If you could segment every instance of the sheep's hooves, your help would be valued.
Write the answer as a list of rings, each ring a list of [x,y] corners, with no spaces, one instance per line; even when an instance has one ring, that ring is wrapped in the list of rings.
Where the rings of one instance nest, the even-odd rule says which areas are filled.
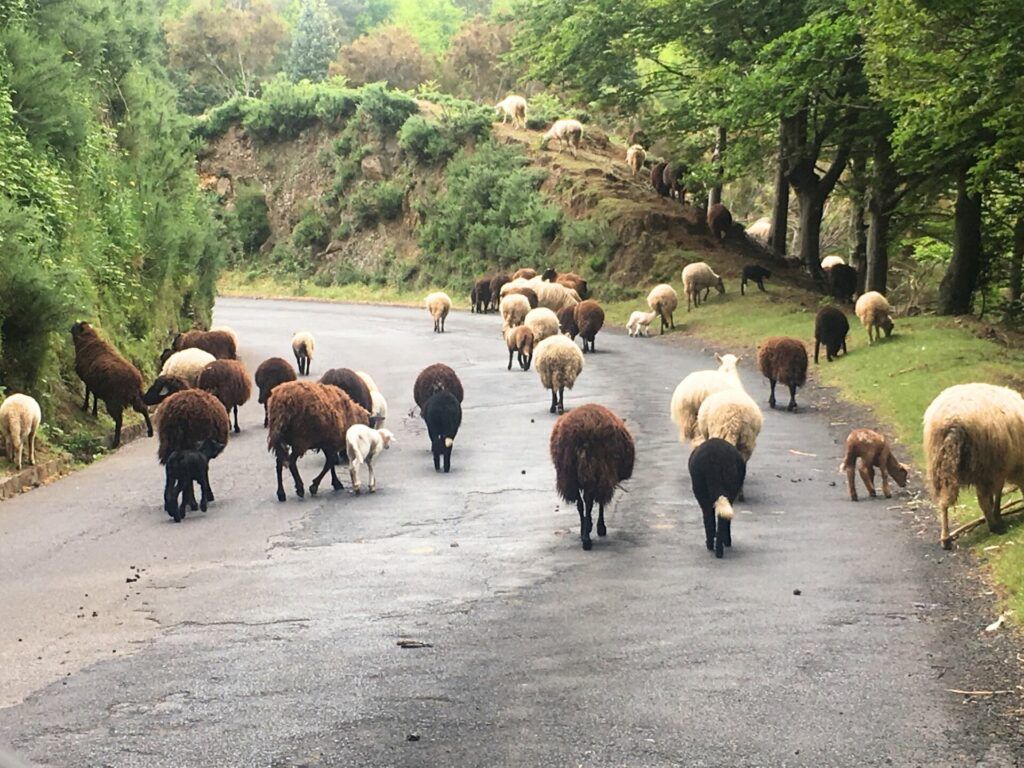
[[[607,535],[607,530],[605,525],[599,523],[597,527],[597,532],[598,536],[603,537]]]
[[[208,509],[208,504],[204,502],[200,504],[200,510],[205,513]]]
[[[286,495],[284,491],[278,491],[276,495],[279,502],[284,502],[286,499]]]
[[[376,492],[376,488],[375,486],[368,488],[369,492],[370,493],[374,493]]]
[[[706,547],[708,551],[713,551],[714,549],[714,543],[711,541],[706,541]]]
[[[715,558],[722,559],[724,555],[724,551],[716,550],[715,554]]]
[[[304,494],[304,490],[300,487],[296,487],[296,493],[300,498],[304,498],[305,492]]]
[[[233,430],[235,434],[239,434],[241,430],[240,429],[238,426],[235,426]]]
[[[311,496],[316,496],[317,494],[318,488],[316,485],[312,485],[309,487],[309,491]]]
[[[589,539],[582,540],[582,549],[589,552],[592,548],[592,541]]]
[[[795,403],[791,404],[786,409],[791,412],[796,412],[798,409],[797,405]]]

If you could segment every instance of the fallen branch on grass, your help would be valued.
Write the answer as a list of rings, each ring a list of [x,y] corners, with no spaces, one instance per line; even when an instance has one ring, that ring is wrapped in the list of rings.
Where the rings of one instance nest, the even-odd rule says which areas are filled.
[[[951,541],[963,534],[968,532],[986,522],[983,516],[964,524],[950,532],[949,539]],[[1024,500],[1009,504],[1000,510],[1001,517],[1005,519],[1012,516],[1024,513]]]

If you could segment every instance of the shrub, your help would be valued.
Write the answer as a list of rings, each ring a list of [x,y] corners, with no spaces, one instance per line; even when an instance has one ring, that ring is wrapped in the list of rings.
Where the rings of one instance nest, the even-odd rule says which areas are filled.
[[[531,97],[529,101],[527,127],[532,130],[538,130],[547,127],[556,120],[563,118],[574,118],[583,123],[590,123],[590,115],[586,111],[566,106],[554,95],[546,93],[540,93]]]
[[[400,92],[388,90],[383,83],[374,83],[362,87],[359,91],[361,109],[378,128],[383,135],[390,136],[395,134],[409,117],[419,111],[419,107],[414,99],[406,94]]]
[[[251,255],[257,252],[270,236],[271,232],[266,197],[259,185],[240,185],[236,192],[234,210],[236,231],[244,254]]]
[[[323,249],[328,244],[330,236],[330,230],[327,222],[323,215],[315,209],[309,209],[293,228],[291,237],[292,243],[297,249],[312,248]]]
[[[197,138],[208,140],[224,134],[232,125],[243,123],[248,110],[257,100],[248,97],[236,96],[211,109],[207,113],[196,120],[192,130],[192,135]]]
[[[404,190],[400,185],[392,181],[386,181],[375,184],[367,184],[360,187],[349,199],[349,208],[358,226],[362,228],[372,226],[381,221],[388,221],[396,218],[401,214],[404,201]]]
[[[293,138],[316,121],[317,115],[318,88],[309,82],[292,83],[282,76],[266,84],[262,98],[253,102],[246,112],[242,123],[252,134],[263,141],[271,141]]]
[[[447,158],[454,154],[456,148],[447,136],[443,135],[440,126],[419,115],[413,115],[406,120],[398,135],[398,142],[402,150],[419,162],[425,164],[435,163]]]

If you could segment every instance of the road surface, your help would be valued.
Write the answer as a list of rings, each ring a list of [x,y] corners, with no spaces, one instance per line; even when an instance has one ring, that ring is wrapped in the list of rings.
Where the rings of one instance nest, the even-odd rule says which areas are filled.
[[[735,545],[720,562],[704,549],[702,526],[667,406],[672,389],[686,373],[714,364],[697,346],[603,332],[566,406],[602,402],[625,418],[639,445],[636,471],[608,515],[609,536],[582,552],[576,511],[556,498],[547,445],[553,418],[535,372],[508,371],[498,317],[454,314],[440,337],[423,310],[314,303],[222,299],[215,320],[236,329],[249,370],[270,355],[288,356],[292,332],[310,329],[318,339],[313,376],[337,365],[370,371],[388,399],[397,442],[378,464],[378,493],[359,497],[325,488],[318,497],[276,502],[273,464],[255,397],[242,411],[243,430],[211,468],[217,503],[175,526],[163,511],[155,440],[140,440],[88,468],[0,506],[0,740],[39,765],[68,767],[299,766],[999,766],[1020,764],[1020,738],[1007,696],[969,697],[949,692],[1005,686],[1008,646],[983,635],[992,600],[973,600],[958,557],[940,552],[906,507],[910,494],[851,505],[837,471],[847,415],[808,388],[801,413],[768,412],[733,529]],[[421,420],[409,415],[415,374],[437,360],[454,366],[466,386],[465,412],[449,475],[435,474]],[[747,390],[765,402],[768,385],[745,369]],[[321,459],[310,454],[301,465],[307,486]]]

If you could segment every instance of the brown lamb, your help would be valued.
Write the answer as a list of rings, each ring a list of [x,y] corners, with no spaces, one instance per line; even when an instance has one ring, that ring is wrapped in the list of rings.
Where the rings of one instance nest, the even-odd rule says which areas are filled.
[[[463,387],[459,378],[453,369],[443,363],[436,363],[422,370],[419,374],[414,384],[414,400],[417,406],[421,408],[434,393],[441,391],[448,391],[461,403],[464,397]]]
[[[595,352],[595,337],[602,327],[605,319],[605,312],[595,300],[586,300],[574,306],[574,317],[578,332],[583,340],[583,352]]]
[[[763,341],[759,346],[757,352],[757,362],[759,370],[770,382],[770,391],[769,404],[772,409],[776,407],[775,389],[778,382],[789,387],[791,398],[786,410],[797,411],[796,390],[806,383],[808,364],[808,355],[804,344],[797,339],[786,337],[771,337]]]
[[[513,357],[518,353],[518,362],[523,371],[528,371],[532,360],[534,341],[533,332],[524,325],[508,329],[505,334],[506,343],[509,353],[508,371],[512,368]]]
[[[179,379],[177,383],[185,388],[168,396],[163,400],[157,416],[159,444],[158,457],[161,464],[166,464],[172,453],[179,450],[194,450],[199,443],[210,438],[226,446],[230,429],[230,421],[227,411],[219,400],[210,393],[200,389],[188,388],[187,382]]]
[[[287,361],[279,357],[272,357],[262,362],[258,367],[255,373],[255,381],[259,392],[258,403],[264,406],[265,417],[264,422],[264,427],[268,426],[267,403],[274,388],[283,383],[297,380],[295,368]]]
[[[373,412],[371,393],[365,381],[353,370],[346,368],[334,368],[324,372],[318,383],[332,385],[342,390],[357,404],[369,412]]]
[[[206,365],[200,373],[197,383],[197,388],[210,392],[219,400],[228,412],[234,414],[234,433],[240,433],[238,421],[238,408],[249,400],[251,393],[251,385],[249,375],[243,363],[238,360],[216,360]]]
[[[900,487],[906,487],[908,470],[906,466],[897,461],[893,453],[888,439],[880,433],[869,429],[854,429],[846,440],[846,455],[839,469],[846,472],[849,495],[852,502],[858,500],[855,481],[855,472],[858,459],[860,460],[860,475],[871,497],[877,496],[874,484],[874,468],[880,468],[883,494],[887,498],[891,498],[891,490],[888,479],[890,474]]]
[[[211,354],[218,359],[236,359],[237,355],[235,340],[230,333],[223,331],[214,331],[192,330],[177,335],[172,342],[172,350],[178,351],[188,348],[196,348],[201,349]]]

